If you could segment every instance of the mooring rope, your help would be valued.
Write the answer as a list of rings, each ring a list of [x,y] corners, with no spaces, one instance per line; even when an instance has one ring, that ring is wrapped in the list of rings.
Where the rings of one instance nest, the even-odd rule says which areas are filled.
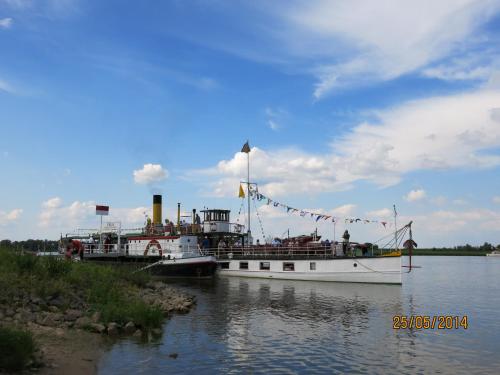
[[[141,268],[131,273],[134,274],[135,274],[135,273],[143,271],[152,267],[161,263],[163,261],[161,260],[160,260],[156,262]]]

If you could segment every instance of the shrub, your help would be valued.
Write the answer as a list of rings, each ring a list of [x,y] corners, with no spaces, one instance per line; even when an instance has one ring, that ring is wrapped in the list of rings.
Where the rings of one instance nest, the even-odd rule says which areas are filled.
[[[101,305],[98,306],[98,311],[102,312],[102,320],[104,323],[115,322],[122,324],[132,321],[137,325],[147,329],[160,327],[164,317],[163,313],[159,308],[148,305],[142,301],[138,300],[129,301],[123,298],[119,300]]]
[[[46,257],[44,260],[43,265],[46,272],[49,277],[57,278],[62,277],[69,273],[72,267],[72,263],[66,261],[59,258],[50,257]]]
[[[32,336],[30,332],[8,328],[0,327],[0,369],[11,371],[15,371],[22,370],[30,361],[35,351],[35,344]]]
[[[36,266],[38,262],[38,258],[37,257],[30,254],[22,254],[24,255],[19,255],[15,257],[15,263],[20,273],[30,273],[34,271]]]

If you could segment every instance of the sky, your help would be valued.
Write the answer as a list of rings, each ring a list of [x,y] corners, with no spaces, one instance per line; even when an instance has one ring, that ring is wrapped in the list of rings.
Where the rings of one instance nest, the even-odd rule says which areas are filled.
[[[336,222],[316,220],[260,202],[252,203],[252,231],[255,237],[307,234],[317,229],[324,239],[338,239],[345,228],[351,232],[351,240],[373,242],[391,233],[394,227],[371,223],[346,223],[345,218],[358,218],[393,223],[393,205],[397,205],[397,226],[413,221],[413,235],[420,247],[500,242],[500,0],[374,1],[365,0],[253,1],[193,0],[178,1],[0,0],[0,239],[56,238],[77,228],[99,228],[94,204],[110,205],[110,215],[105,221],[120,221],[125,228],[141,227],[151,210],[153,192],[163,194],[164,216],[174,220],[178,201],[185,212],[206,207],[231,209],[231,222],[246,223],[238,190],[240,181],[246,180],[246,154],[239,152],[247,139],[250,144],[251,179],[265,196],[291,207],[337,217]]]

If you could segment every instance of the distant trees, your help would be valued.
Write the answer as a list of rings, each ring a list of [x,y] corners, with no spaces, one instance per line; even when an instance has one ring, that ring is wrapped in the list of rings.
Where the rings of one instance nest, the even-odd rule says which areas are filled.
[[[473,246],[469,244],[452,247],[449,248],[445,247],[438,248],[434,247],[429,250],[442,251],[446,251],[455,250],[459,252],[472,252],[476,251],[487,252],[494,250],[496,248],[491,244],[487,242],[486,241],[483,245],[477,246]]]
[[[58,247],[58,241],[48,240],[40,240],[30,239],[22,241],[13,241],[6,239],[0,241],[0,247],[5,248],[11,248],[16,249],[33,252],[42,251],[57,251]]]

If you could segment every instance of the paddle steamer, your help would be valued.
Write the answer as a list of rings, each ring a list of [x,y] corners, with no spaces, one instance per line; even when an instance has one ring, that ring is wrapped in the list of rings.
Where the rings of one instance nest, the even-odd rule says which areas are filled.
[[[148,219],[144,228],[129,230],[122,230],[120,223],[108,223],[99,230],[78,230],[74,233],[70,233],[60,241],[60,251],[64,253],[71,253],[86,261],[113,264],[135,264],[138,269],[150,272],[153,276],[172,277],[209,277],[214,275],[217,265],[215,257],[203,253],[198,244],[198,237],[199,225],[181,225],[180,216],[180,204],[178,204],[178,221],[176,226],[171,222],[162,223],[162,195],[153,195],[153,220]]]

